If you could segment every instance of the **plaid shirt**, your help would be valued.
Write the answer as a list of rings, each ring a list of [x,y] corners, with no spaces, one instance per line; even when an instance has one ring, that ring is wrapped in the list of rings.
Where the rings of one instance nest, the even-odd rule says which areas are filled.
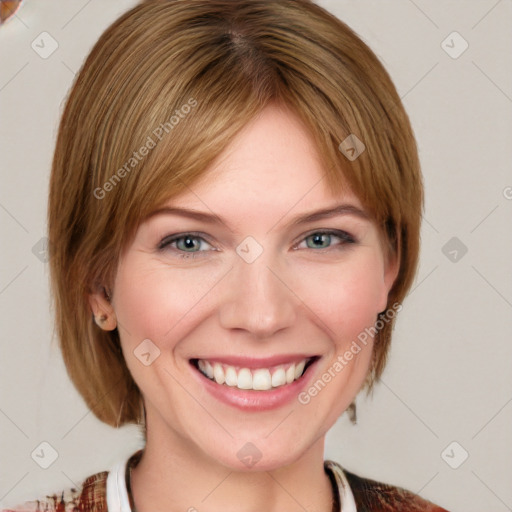
[[[325,461],[325,466],[333,483],[339,490],[343,480],[342,474],[344,474],[350,486],[358,512],[448,512],[447,510],[421,498],[417,495],[402,488],[386,484],[362,477],[343,469],[338,463],[331,461]],[[106,485],[108,474],[107,470],[85,478],[80,489],[69,489],[42,499],[30,501],[10,509],[4,509],[0,512],[115,512],[108,511]],[[131,456],[127,464],[127,470],[136,465],[142,454],[142,449]],[[136,512],[127,479],[127,488],[132,512]],[[332,512],[340,512],[339,504],[335,504]]]

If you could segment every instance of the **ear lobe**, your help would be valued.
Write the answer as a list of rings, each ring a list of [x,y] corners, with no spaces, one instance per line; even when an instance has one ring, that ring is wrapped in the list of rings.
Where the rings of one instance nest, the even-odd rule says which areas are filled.
[[[104,288],[102,288],[100,292],[95,292],[88,295],[89,304],[93,313],[95,321],[100,328],[110,331],[115,329],[117,325],[116,315],[112,306],[108,298]]]

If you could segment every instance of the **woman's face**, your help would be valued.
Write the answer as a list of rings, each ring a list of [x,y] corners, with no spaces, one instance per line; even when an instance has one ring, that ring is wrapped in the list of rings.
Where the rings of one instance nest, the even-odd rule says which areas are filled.
[[[257,460],[257,469],[270,469],[292,463],[320,440],[357,394],[369,369],[373,344],[370,336],[364,345],[357,336],[376,323],[377,314],[386,309],[387,295],[396,274],[394,266],[386,264],[377,229],[353,194],[331,195],[313,141],[298,119],[290,112],[271,105],[249,124],[208,171],[205,178],[141,224],[133,241],[120,260],[113,289],[112,305],[117,319],[123,352],[129,368],[145,399],[149,442],[174,439],[199,457],[211,458],[230,468],[247,469]]]

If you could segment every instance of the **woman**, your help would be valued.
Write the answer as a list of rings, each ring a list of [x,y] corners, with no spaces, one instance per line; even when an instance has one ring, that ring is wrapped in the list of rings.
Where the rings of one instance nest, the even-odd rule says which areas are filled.
[[[417,262],[423,193],[416,146],[409,121],[390,78],[374,54],[346,25],[308,0],[260,0],[166,1],[148,0],[126,13],[103,34],[78,74],[61,121],[51,176],[49,206],[50,265],[60,346],[70,377],[97,418],[115,427],[134,422],[144,424],[146,447],[109,471],[90,476],[80,487],[22,505],[18,510],[66,509],[123,511],[186,510],[444,511],[409,491],[363,478],[323,458],[325,434],[345,410],[355,412],[354,399],[362,388],[369,393],[385,367],[394,319],[413,280]]]

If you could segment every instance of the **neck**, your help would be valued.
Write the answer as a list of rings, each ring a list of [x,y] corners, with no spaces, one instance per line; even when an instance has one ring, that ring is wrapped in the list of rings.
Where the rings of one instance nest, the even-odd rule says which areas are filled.
[[[147,433],[147,441],[141,460],[132,471],[131,480],[132,495],[137,512],[151,512],[156,510],[199,512],[206,509],[210,512],[275,512],[285,510],[289,512],[302,512],[307,509],[324,512],[333,512],[333,487],[323,465],[324,437],[320,439],[295,461],[285,466],[269,470],[255,470],[256,466],[246,471],[235,470],[214,460],[174,432],[165,436],[158,436],[153,429]]]

